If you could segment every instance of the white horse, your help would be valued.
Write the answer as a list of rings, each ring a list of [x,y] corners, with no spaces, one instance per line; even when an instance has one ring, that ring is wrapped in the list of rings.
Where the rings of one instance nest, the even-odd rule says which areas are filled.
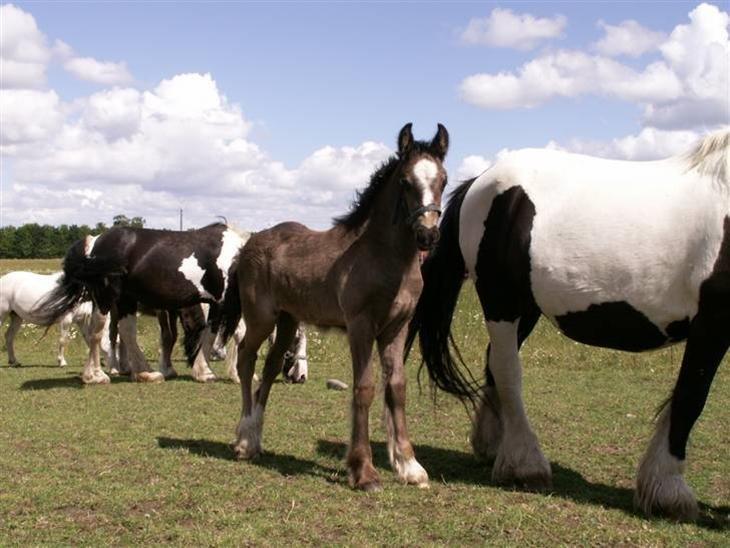
[[[59,283],[62,273],[40,274],[24,271],[9,272],[0,278],[0,326],[4,323],[6,318],[10,316],[10,323],[5,338],[8,355],[8,364],[20,366],[14,351],[14,340],[23,322],[39,325],[43,325],[41,311],[36,307]],[[60,367],[66,366],[65,352],[70,338],[71,325],[75,323],[88,346],[93,335],[93,327],[97,321],[104,321],[101,343],[101,347],[106,356],[107,360],[111,361],[108,329],[109,325],[108,315],[98,319],[94,319],[92,302],[82,302],[59,319],[60,334],[58,347],[57,362]]]
[[[519,348],[543,314],[571,339],[590,345],[636,352],[650,350],[686,340],[687,344],[675,389],[659,415],[655,433],[638,468],[635,503],[647,514],[659,512],[681,519],[696,519],[698,503],[683,477],[689,433],[702,411],[717,368],[730,345],[730,131],[726,130],[707,136],[689,152],[659,161],[637,162],[609,160],[552,150],[528,149],[507,154],[476,179],[463,183],[453,194],[442,220],[440,244],[424,266],[425,283],[410,336],[419,330],[422,353],[433,380],[444,389],[463,396],[474,394],[468,377],[449,348],[451,319],[465,274],[474,281],[490,335],[483,397],[471,438],[475,452],[495,459],[492,475],[496,483],[516,483],[539,487],[551,485],[551,470],[529,422],[522,399]]]

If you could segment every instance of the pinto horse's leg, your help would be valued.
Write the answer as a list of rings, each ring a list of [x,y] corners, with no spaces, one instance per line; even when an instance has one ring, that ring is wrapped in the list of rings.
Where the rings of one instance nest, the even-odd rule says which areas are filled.
[[[237,367],[239,346],[244,338],[246,331],[246,323],[241,319],[233,335],[233,343],[230,350],[226,354],[227,373],[230,380],[237,384],[240,384],[240,380]]]
[[[540,489],[549,488],[551,484],[551,471],[549,463],[541,452],[537,438],[531,428],[524,407],[522,397],[522,369],[518,351],[518,322],[501,321],[497,322],[487,321],[491,344],[489,363],[494,379],[499,402],[502,437],[492,471],[493,482],[501,484],[517,484],[529,489]]]
[[[287,313],[281,312],[276,327],[276,336],[274,342],[268,351],[262,375],[261,383],[255,394],[254,401],[255,405],[262,408],[262,415],[266,405],[270,391],[273,382],[281,371],[285,352],[291,347],[299,323],[292,316]]]
[[[383,372],[385,409],[384,416],[386,428],[389,459],[392,467],[399,479],[404,483],[417,485],[422,488],[428,488],[428,474],[416,459],[414,451],[408,435],[405,410],[406,402],[406,380],[403,361],[403,353],[407,331],[403,326],[398,326],[399,331],[394,335],[386,332],[377,339],[379,354]]]
[[[159,367],[160,371],[166,379],[174,378],[178,375],[172,364],[172,353],[174,345],[177,339],[177,316],[176,312],[161,310],[157,312],[157,317],[160,328],[160,337],[161,343]]]
[[[67,314],[62,317],[59,323],[59,342],[57,360],[58,367],[63,367],[67,366],[67,362],[65,358],[65,352],[68,346],[70,339],[70,332],[73,321],[73,314]],[[82,329],[82,333],[88,345],[87,336]]]
[[[679,520],[695,520],[698,516],[698,507],[693,493],[683,478],[686,454],[686,445],[691,429],[702,411],[716,371],[730,345],[730,274],[724,280],[724,290],[721,286],[721,279],[703,285],[698,313],[691,322],[689,335],[678,378],[670,401],[660,415],[655,432],[638,470],[635,504],[648,515],[662,513]]]
[[[366,317],[363,321],[348,321],[348,336],[352,358],[353,370],[352,428],[350,445],[347,456],[347,463],[351,487],[368,491],[375,491],[381,488],[379,476],[372,462],[372,452],[369,439],[369,410],[375,395],[375,388],[373,374],[372,354],[374,339],[370,319]]]
[[[206,326],[201,335],[201,347],[195,358],[192,368],[192,377],[198,382],[209,382],[217,380],[215,374],[210,368],[209,361],[211,356],[214,339],[210,326]]]
[[[89,323],[89,338],[88,342],[89,348],[89,354],[82,373],[82,382],[85,384],[106,384],[110,383],[110,378],[102,371],[100,358],[101,346],[101,340],[104,334],[105,316],[94,306]]]
[[[137,321],[135,311],[120,310],[118,326],[120,336],[127,350],[131,372],[131,379],[140,382],[162,382],[165,378],[161,372],[152,372],[147,361],[137,342]]]
[[[14,340],[22,324],[22,320],[20,316],[11,311],[10,314],[10,323],[6,332],[5,338],[8,355],[8,363],[12,366],[21,366],[17,359],[14,352]]]
[[[489,355],[492,347],[488,344],[485,359],[485,371],[486,383],[483,389],[483,396],[475,416],[470,440],[474,454],[482,458],[492,463],[496,458],[502,438],[502,424],[500,418],[500,402],[493,375],[489,366]],[[518,329],[518,350],[534,328],[541,314],[540,310],[536,307],[520,317]]]
[[[276,317],[273,311],[268,314],[253,310],[253,304],[243,309],[247,311],[247,322],[250,327],[246,332],[238,348],[237,365],[237,371],[240,381],[242,396],[242,413],[236,431],[237,438],[233,446],[236,459],[251,459],[261,454],[261,436],[263,425],[263,408],[259,403],[255,403],[252,394],[252,384],[258,350],[274,328]]]

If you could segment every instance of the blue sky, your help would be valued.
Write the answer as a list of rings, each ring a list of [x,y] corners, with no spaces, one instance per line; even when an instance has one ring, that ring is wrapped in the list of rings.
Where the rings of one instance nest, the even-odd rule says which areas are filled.
[[[204,224],[222,214],[251,229],[293,218],[323,229],[346,206],[355,189],[365,184],[371,169],[391,151],[402,124],[413,121],[416,136],[429,139],[440,121],[451,131],[452,144],[447,163],[452,180],[486,167],[502,149],[549,145],[582,152],[641,160],[678,152],[696,137],[727,122],[728,67],[727,10],[721,3],[673,2],[363,2],[159,3],[17,2],[3,7],[3,113],[2,224],[110,221],[114,213],[145,216],[149,226],[173,227],[177,207],[185,207],[190,224]],[[42,75],[15,78],[16,61],[28,62],[28,43],[46,50],[29,56]],[[194,116],[185,109],[200,102],[201,93],[212,102]],[[637,37],[652,38],[641,48]]]

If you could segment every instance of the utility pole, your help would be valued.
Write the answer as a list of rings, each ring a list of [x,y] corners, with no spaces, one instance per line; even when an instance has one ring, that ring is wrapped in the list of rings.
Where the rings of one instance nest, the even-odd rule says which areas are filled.
[[[182,231],[183,229],[183,210],[181,207],[179,210],[179,230]]]

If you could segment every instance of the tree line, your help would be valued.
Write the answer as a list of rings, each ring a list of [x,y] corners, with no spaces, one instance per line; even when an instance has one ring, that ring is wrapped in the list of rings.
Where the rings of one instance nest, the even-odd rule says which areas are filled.
[[[109,228],[103,223],[99,222],[93,227],[86,225],[69,225],[63,224],[59,226],[45,225],[40,225],[36,223],[29,223],[17,227],[13,226],[0,227],[0,259],[56,258],[65,256],[68,249],[74,242],[88,235],[98,235]],[[140,217],[129,218],[124,215],[115,215],[112,226],[130,226],[143,227],[145,223],[144,219]]]

